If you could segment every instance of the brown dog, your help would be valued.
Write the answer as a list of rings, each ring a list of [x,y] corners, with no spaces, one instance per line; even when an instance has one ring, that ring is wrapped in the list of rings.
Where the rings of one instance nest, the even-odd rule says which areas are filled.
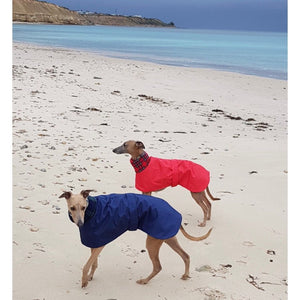
[[[144,194],[151,195],[152,192],[162,190],[169,186],[181,185],[190,191],[193,198],[202,209],[204,214],[203,222],[200,223],[199,226],[205,226],[207,220],[210,220],[211,216],[211,204],[208,199],[208,197],[212,200],[220,200],[220,198],[213,197],[208,188],[209,179],[209,172],[201,166],[188,160],[166,159],[162,159],[154,157],[149,157],[145,151],[144,152],[145,147],[143,143],[139,141],[129,140],[113,150],[114,153],[119,154],[127,153],[131,155],[131,159],[130,161],[136,172],[136,177],[135,182],[136,188]]]
[[[79,194],[73,194],[70,192],[65,192],[58,198],[65,198],[67,201],[69,216],[71,220],[79,227],[81,242],[86,246],[91,248],[91,256],[83,267],[82,278],[82,287],[86,287],[89,280],[92,280],[95,271],[98,265],[97,259],[104,246],[128,230],[135,230],[139,229],[147,233],[146,247],[153,266],[153,271],[146,278],[138,280],[137,283],[142,284],[146,284],[161,270],[161,266],[159,258],[159,251],[161,246],[164,242],[180,255],[184,262],[185,266],[185,271],[181,278],[185,280],[189,278],[189,269],[190,259],[188,254],[181,248],[176,237],[177,232],[180,230],[186,238],[195,241],[199,241],[206,238],[210,235],[211,229],[204,235],[200,237],[192,237],[185,231],[181,224],[182,219],[181,215],[166,202],[162,199],[139,194],[118,194],[102,195],[94,197],[89,196],[90,190],[84,190]]]

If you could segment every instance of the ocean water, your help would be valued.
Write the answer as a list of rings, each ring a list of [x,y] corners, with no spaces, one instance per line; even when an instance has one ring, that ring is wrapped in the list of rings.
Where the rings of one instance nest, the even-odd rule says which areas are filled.
[[[287,34],[280,32],[256,32],[188,29],[168,28],[126,27],[102,26],[51,25],[37,24],[15,24],[13,26],[13,41],[30,43],[38,45],[68,48],[94,52],[107,56],[153,62],[163,64],[190,67],[198,67],[229,71],[247,74],[287,80]]]

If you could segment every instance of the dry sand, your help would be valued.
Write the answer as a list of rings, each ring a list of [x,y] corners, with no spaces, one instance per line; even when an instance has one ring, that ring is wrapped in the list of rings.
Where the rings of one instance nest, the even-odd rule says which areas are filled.
[[[13,294],[14,300],[45,299],[152,299],[287,299],[287,81],[210,70],[176,67],[104,57],[94,54],[61,49],[53,49],[16,43],[13,47]],[[81,270],[91,251],[80,243],[78,229],[68,220],[65,200],[57,197],[65,190],[96,189],[98,194],[138,192],[134,187],[134,171],[127,156],[113,154],[112,149],[128,139],[142,140],[149,155],[165,158],[189,159],[206,167],[211,173],[210,189],[221,201],[213,202],[212,218],[204,229],[196,225],[202,218],[202,211],[193,201],[188,192],[181,187],[169,188],[154,195],[165,199],[181,213],[188,232],[199,236],[213,226],[212,236],[202,242],[193,242],[186,239],[179,232],[178,237],[183,247],[191,255],[191,279],[187,281],[180,280],[183,270],[182,260],[166,246],[162,247],[160,255],[163,269],[147,286],[140,286],[134,282],[151,271],[151,263],[145,251],[145,234],[139,231],[126,233],[104,249],[99,259],[99,268],[87,288],[81,289]]]

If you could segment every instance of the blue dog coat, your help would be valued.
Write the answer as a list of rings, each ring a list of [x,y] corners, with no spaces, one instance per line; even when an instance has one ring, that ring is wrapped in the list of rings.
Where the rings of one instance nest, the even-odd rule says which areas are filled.
[[[88,205],[85,212],[84,224],[79,228],[82,245],[92,248],[97,248],[106,245],[121,235],[128,230],[133,231],[139,229],[151,236],[155,238],[164,240],[172,237],[176,235],[181,225],[182,218],[181,214],[174,209],[165,201],[159,198],[138,194],[126,193],[128,194],[118,194],[102,195],[94,197],[88,196]],[[71,221],[73,221],[70,214],[69,214]]]

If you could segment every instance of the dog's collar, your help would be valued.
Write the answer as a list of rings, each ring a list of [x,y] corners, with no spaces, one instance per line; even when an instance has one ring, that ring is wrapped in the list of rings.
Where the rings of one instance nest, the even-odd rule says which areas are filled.
[[[146,169],[149,163],[150,163],[150,159],[151,159],[145,151],[138,157],[139,158],[133,159],[131,157],[130,161],[132,165],[135,170],[136,173],[140,173],[141,172],[145,169]]]
[[[97,206],[97,202],[96,198],[92,197],[93,196],[88,196],[87,201],[88,205],[87,206],[84,217],[84,223],[85,223],[89,220],[95,215]],[[68,214],[71,221],[74,222],[70,212],[68,210]]]

